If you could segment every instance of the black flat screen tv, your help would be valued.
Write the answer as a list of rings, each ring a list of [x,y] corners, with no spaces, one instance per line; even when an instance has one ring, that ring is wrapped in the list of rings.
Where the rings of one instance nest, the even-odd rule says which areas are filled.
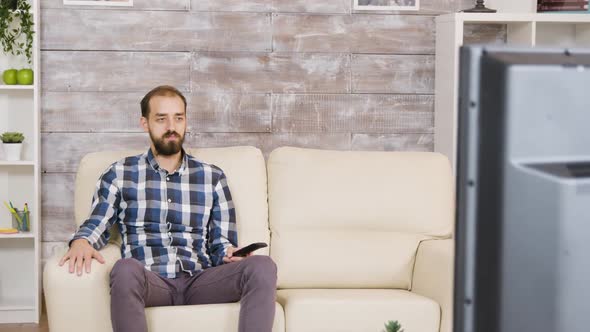
[[[460,49],[460,86],[457,176],[456,252],[454,302],[454,332],[590,332],[590,50],[512,48],[499,46],[471,46]]]

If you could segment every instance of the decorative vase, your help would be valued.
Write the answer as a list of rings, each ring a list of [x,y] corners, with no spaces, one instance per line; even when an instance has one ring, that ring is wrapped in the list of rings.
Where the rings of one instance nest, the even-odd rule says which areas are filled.
[[[464,10],[463,11],[463,12],[474,13],[494,13],[497,11],[496,10],[485,7],[484,0],[477,0],[476,3],[475,7],[470,9]]]
[[[5,159],[9,161],[17,161],[21,160],[22,145],[24,144],[20,143],[3,143],[3,147],[5,156]]]

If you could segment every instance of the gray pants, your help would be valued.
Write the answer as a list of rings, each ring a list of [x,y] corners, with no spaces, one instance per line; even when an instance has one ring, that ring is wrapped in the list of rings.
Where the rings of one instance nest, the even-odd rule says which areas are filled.
[[[276,266],[270,257],[254,255],[237,262],[210,268],[192,276],[187,274],[175,279],[168,279],[145,269],[142,263],[132,258],[122,259],[116,262],[110,275],[111,299],[111,319],[114,332],[148,332],[144,307],[161,306],[206,304],[240,302],[239,332],[271,332],[274,319],[275,309],[277,271]]]

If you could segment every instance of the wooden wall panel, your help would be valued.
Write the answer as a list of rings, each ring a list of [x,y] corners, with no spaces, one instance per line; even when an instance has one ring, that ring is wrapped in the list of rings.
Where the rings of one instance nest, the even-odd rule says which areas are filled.
[[[284,12],[307,13],[350,13],[351,9],[352,1],[346,0],[325,0],[321,1],[299,0],[242,0],[238,1],[234,0],[191,0],[191,11],[220,11],[243,12]]]
[[[190,7],[191,11],[217,11],[240,12],[272,12],[272,0],[198,0],[190,0],[191,5]]]
[[[149,147],[149,136],[145,133],[96,133],[92,134],[71,132],[73,133],[45,133],[41,135],[42,145],[42,168],[43,172],[62,173],[76,172],[81,158],[88,153],[110,149],[115,150],[143,149]]]
[[[268,94],[233,94],[211,93],[194,93],[189,96],[189,113],[187,119],[190,131],[199,132],[222,132],[226,133],[235,132],[271,132],[271,96]]]
[[[434,124],[433,108],[434,98],[429,95],[324,95],[273,95],[273,131],[278,132],[333,132],[372,133],[409,132],[432,133]]]
[[[435,60],[434,56],[426,55],[352,55],[352,89],[354,93],[395,93],[418,94],[434,94],[434,70]]]
[[[48,50],[108,50],[153,51],[271,51],[271,14],[259,13],[195,13],[171,11],[135,11],[113,10],[108,12],[93,10],[77,10],[47,9],[42,12],[42,21],[59,22],[59,24],[46,24],[42,26],[42,48]],[[96,33],[105,30],[109,33]]]
[[[42,180],[42,241],[69,241],[71,234],[76,231],[74,216],[74,208],[73,204],[74,200],[75,173],[49,173],[43,175]],[[88,197],[88,204],[91,204],[92,197]]]
[[[134,92],[125,93],[111,92],[55,92],[47,91],[42,94],[42,130],[48,132],[144,132],[140,125],[141,109],[139,104],[145,93]],[[184,95],[187,100],[187,131],[214,132],[269,132],[271,124],[271,100],[270,95],[260,94],[252,94],[188,93]]]
[[[60,92],[44,91],[41,97],[42,107],[42,131],[49,132],[97,132],[110,131],[121,132],[132,131],[141,132],[139,119],[141,115],[139,103],[145,93],[137,92],[129,92],[125,93],[115,92]]]
[[[58,8],[67,10],[78,9],[87,9],[100,10],[123,9],[128,11],[147,10],[189,10],[190,0],[135,0],[133,7],[116,7],[94,6],[80,6],[64,5],[62,0],[39,0],[42,9],[53,8]]]
[[[322,14],[331,13],[336,14],[340,13],[342,14],[351,12],[352,5],[352,1],[348,0],[324,0],[320,1],[302,0],[273,0],[273,10],[276,12],[311,13],[324,13]],[[199,0],[192,0],[197,1]]]
[[[434,144],[434,134],[353,134],[351,148],[353,150],[391,151],[423,151],[428,152],[433,150]]]
[[[172,85],[182,91],[189,91],[189,80],[190,54],[179,52],[94,52],[72,51],[42,51],[41,55],[42,59],[42,85],[44,91],[95,91],[110,92],[114,91],[121,92],[140,91],[146,93],[156,86],[165,84]]]
[[[194,91],[212,91],[270,93],[318,92],[325,93],[347,93],[349,89],[350,65],[350,57],[345,54],[307,54],[303,53],[287,54],[209,52],[211,53],[194,53],[192,64],[191,81]]]
[[[274,14],[273,19],[274,36],[273,43],[275,51],[300,52],[337,52],[370,53],[423,54],[433,54],[435,45],[434,18],[430,16],[404,15],[314,15]]]

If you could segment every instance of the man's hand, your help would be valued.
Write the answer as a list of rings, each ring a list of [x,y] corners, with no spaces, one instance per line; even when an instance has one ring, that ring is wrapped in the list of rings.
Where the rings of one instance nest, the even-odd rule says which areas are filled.
[[[83,266],[87,267],[86,268],[86,273],[90,273],[91,267],[92,258],[95,258],[99,263],[104,264],[105,260],[99,252],[92,247],[86,239],[80,239],[73,241],[68,252],[62,258],[59,263],[59,266],[63,266],[65,262],[69,260],[69,272],[73,274],[76,269],[78,276],[82,275],[83,271]]]
[[[223,262],[226,263],[236,262],[241,260],[252,255],[253,254],[252,252],[246,255],[248,256],[244,257],[234,257],[232,253],[240,249],[240,247],[237,248],[232,246],[227,248],[226,255],[227,256],[223,257]]]

